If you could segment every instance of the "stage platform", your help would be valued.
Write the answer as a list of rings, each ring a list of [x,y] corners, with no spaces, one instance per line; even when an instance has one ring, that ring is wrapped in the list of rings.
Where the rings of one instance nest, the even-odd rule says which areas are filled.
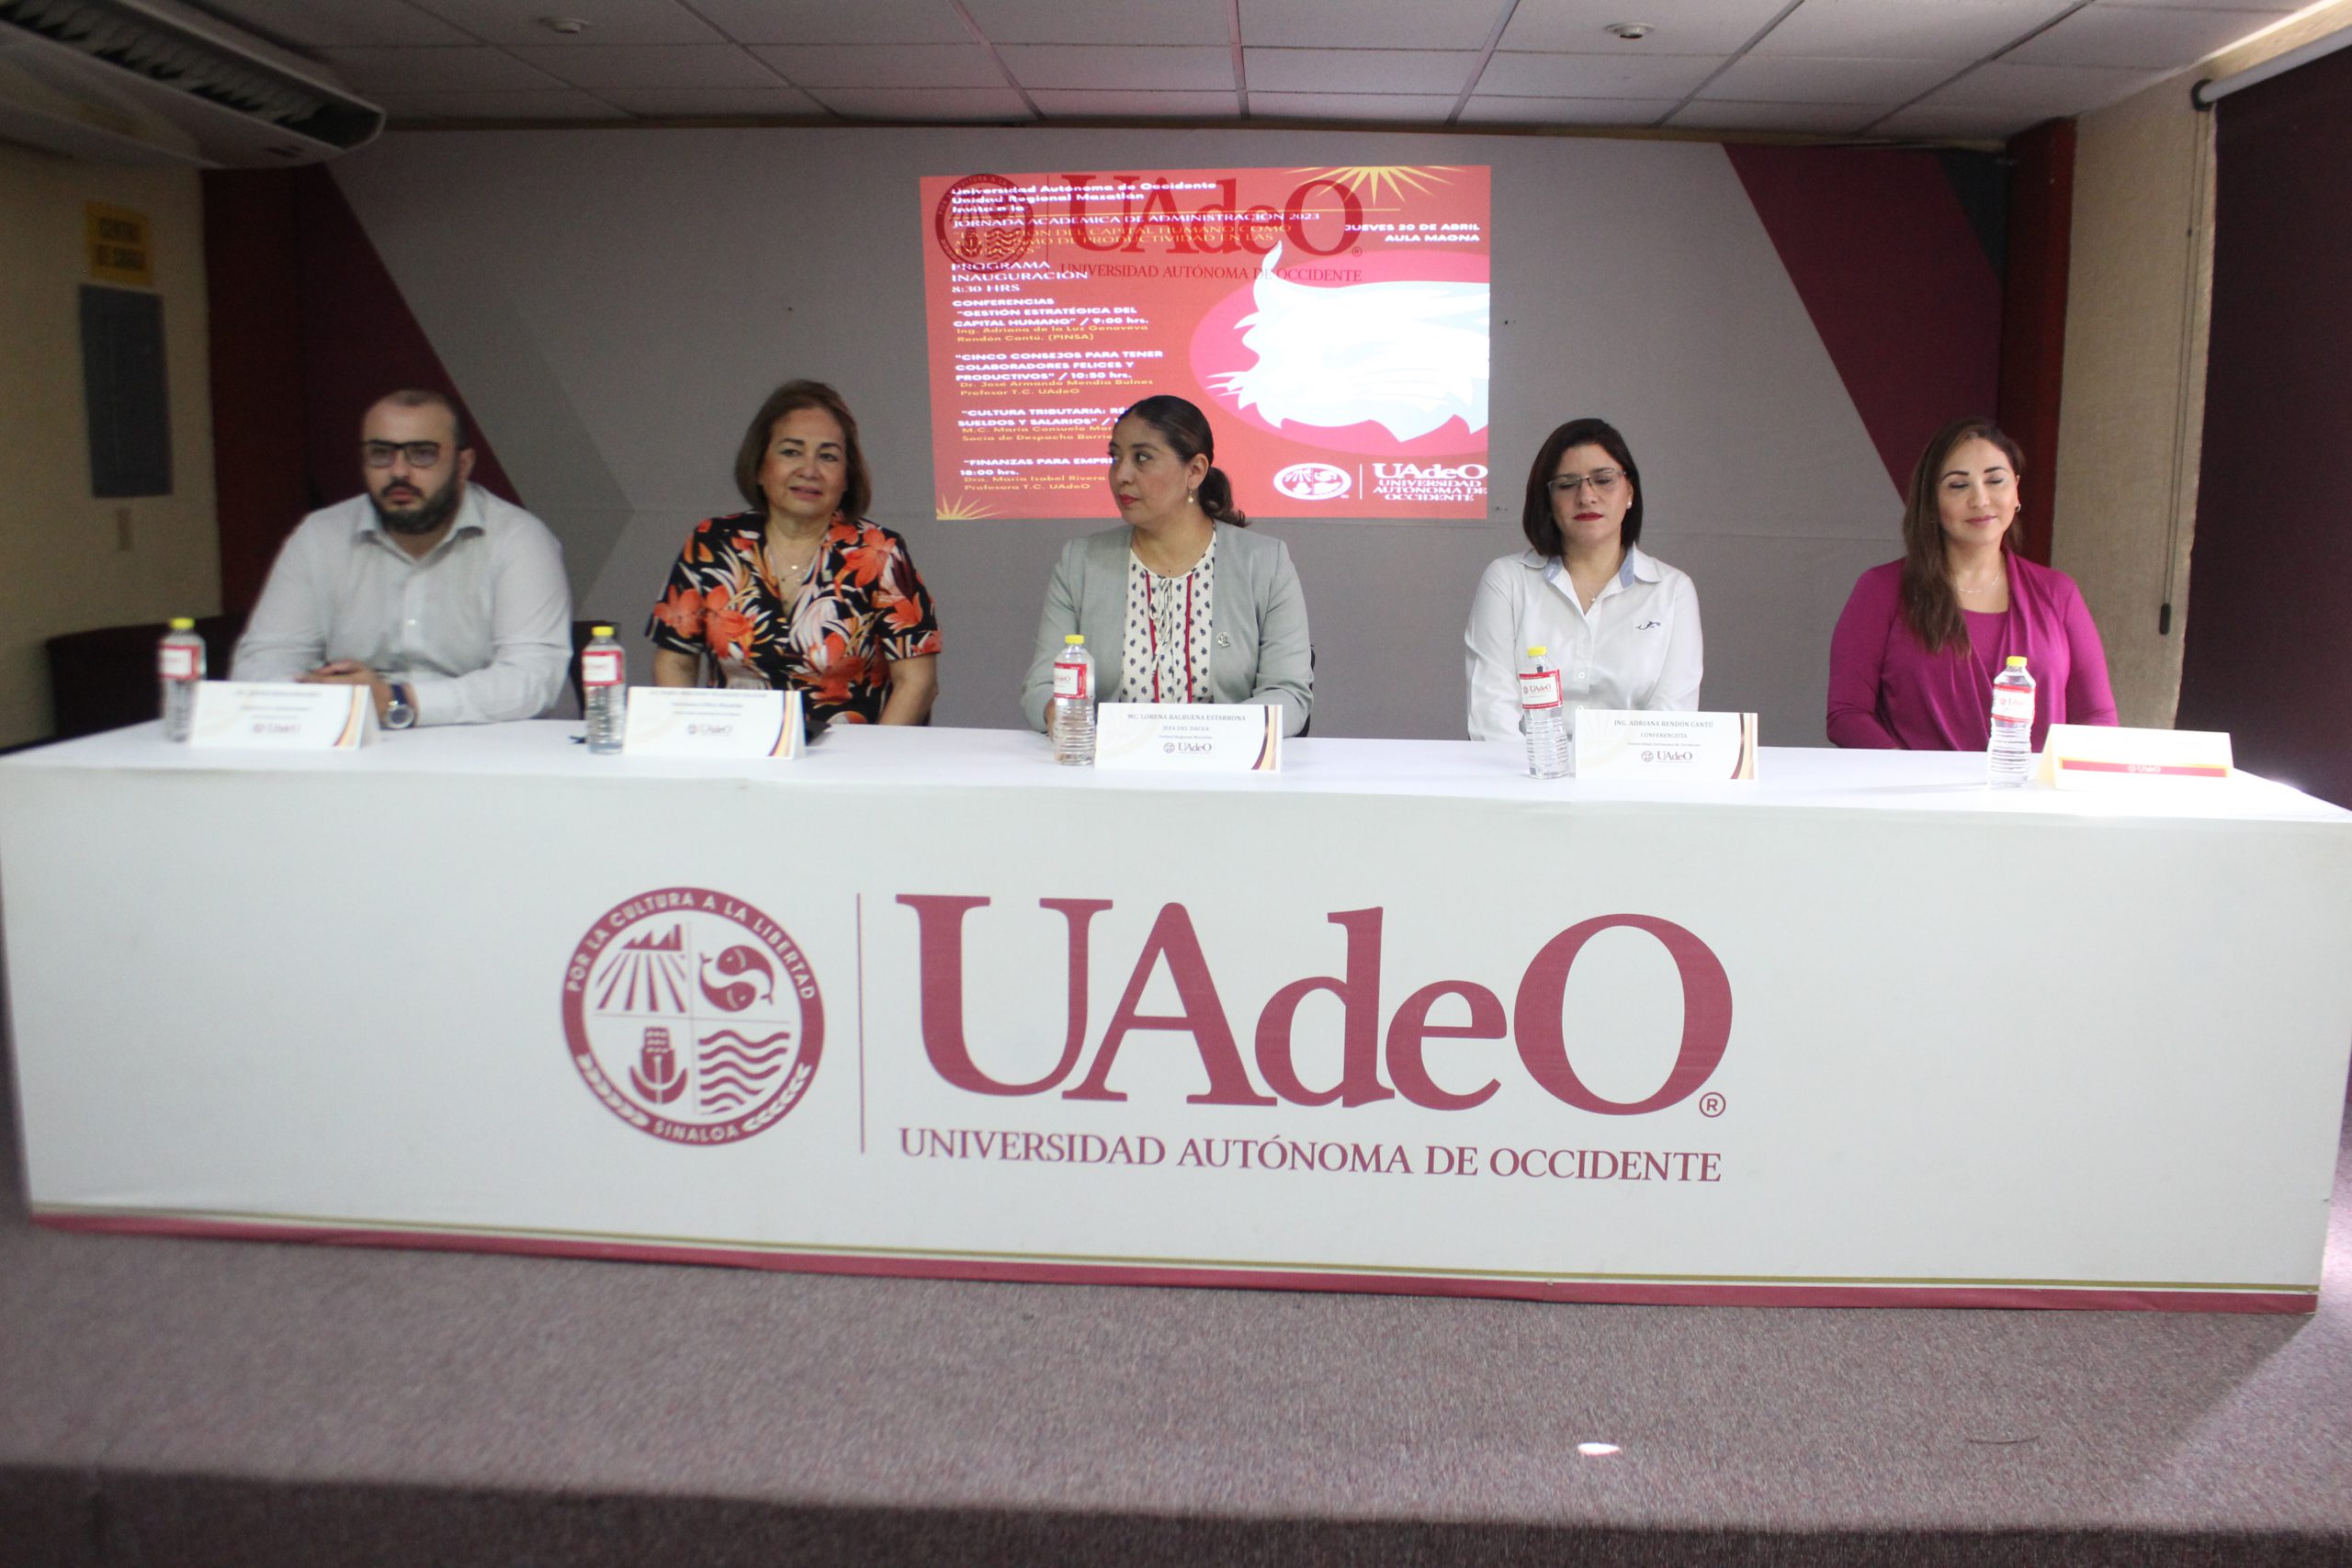
[[[130,1564],[606,1565],[959,1563],[2340,1564],[2352,1560],[2352,1145],[2339,1162],[2325,1284],[2316,1315],[1583,1306],[1358,1295],[891,1280],[698,1268],[52,1233],[26,1220],[12,1113],[0,1141],[0,1568]]]

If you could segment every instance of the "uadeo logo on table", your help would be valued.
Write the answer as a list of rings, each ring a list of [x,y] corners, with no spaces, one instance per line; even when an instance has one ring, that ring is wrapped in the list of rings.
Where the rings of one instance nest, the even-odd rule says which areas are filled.
[[[566,1043],[583,1080],[614,1114],[652,1136],[679,1144],[713,1145],[740,1141],[771,1127],[805,1096],[820,1060],[823,1035],[822,998],[807,959],[781,926],[744,900],[710,889],[681,886],[655,890],[616,905],[591,925],[566,966],[562,1009]]]

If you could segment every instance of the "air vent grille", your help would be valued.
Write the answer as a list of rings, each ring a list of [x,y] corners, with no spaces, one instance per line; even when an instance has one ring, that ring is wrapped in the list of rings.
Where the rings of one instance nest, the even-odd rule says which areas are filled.
[[[0,22],[36,35],[162,85],[342,150],[367,142],[381,126],[381,113],[353,103],[333,101],[310,86],[153,16],[98,0],[0,0]]]

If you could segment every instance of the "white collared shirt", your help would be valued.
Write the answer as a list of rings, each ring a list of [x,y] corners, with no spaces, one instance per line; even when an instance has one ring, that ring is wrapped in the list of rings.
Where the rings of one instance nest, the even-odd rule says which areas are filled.
[[[306,516],[283,545],[233,658],[235,680],[289,682],[330,660],[349,660],[411,684],[419,724],[480,723],[537,717],[562,697],[571,658],[571,600],[560,544],[540,519],[469,483],[449,533],[419,560],[383,530],[366,493]]]
[[[1577,710],[1586,707],[1657,711],[1693,711],[1698,705],[1702,671],[1702,640],[1696,592],[1688,575],[1630,546],[1620,569],[1587,611],[1578,603],[1561,559],[1529,550],[1497,559],[1487,568],[1476,589],[1464,635],[1469,735],[1475,739],[1510,739],[1521,735],[1518,678],[1528,646],[1544,645],[1549,664],[1560,671],[1571,733]]]

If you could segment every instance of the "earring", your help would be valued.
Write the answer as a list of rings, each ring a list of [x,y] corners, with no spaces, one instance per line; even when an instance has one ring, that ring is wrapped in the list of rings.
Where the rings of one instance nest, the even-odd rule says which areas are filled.
[[[1189,504],[1196,504],[1196,491],[1188,491],[1187,500]]]

